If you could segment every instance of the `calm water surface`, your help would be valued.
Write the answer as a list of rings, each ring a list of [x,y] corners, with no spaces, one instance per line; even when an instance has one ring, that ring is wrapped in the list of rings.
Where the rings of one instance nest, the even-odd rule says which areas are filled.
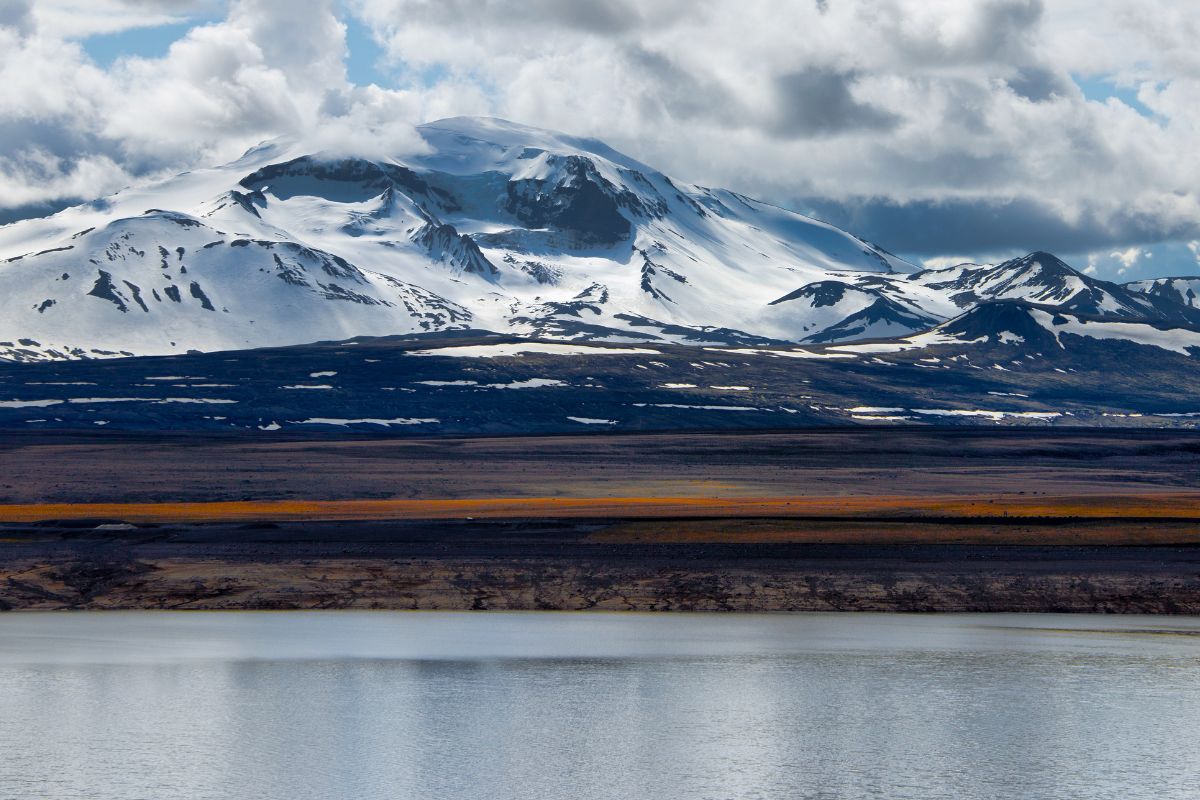
[[[1020,615],[885,616],[867,615],[729,616],[687,615],[369,613],[0,614],[0,798],[181,799],[568,798],[944,798],[948,800],[1058,798],[1200,798],[1200,619]]]

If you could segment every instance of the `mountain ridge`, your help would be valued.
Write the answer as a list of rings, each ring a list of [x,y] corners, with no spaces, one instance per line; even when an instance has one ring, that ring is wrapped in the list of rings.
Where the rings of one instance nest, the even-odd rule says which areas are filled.
[[[510,335],[587,340],[731,345],[826,344],[919,335],[987,301],[1011,299],[1050,304],[1066,313],[1158,321],[1185,327],[1200,324],[1199,277],[1194,288],[1175,278],[1121,285],[1095,279],[1040,251],[996,265],[968,265],[920,270],[880,247],[826,223],[733,192],[682,183],[599,142],[492,118],[456,117],[420,125],[424,151],[387,157],[307,151],[288,139],[259,145],[228,165],[187,173],[0,230],[0,359],[31,360],[234,350],[373,336],[474,328]]]

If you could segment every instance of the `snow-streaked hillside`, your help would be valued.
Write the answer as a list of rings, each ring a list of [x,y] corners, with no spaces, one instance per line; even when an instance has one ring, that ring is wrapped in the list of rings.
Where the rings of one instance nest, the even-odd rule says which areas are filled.
[[[1200,313],[1180,290],[1098,282],[1043,252],[1001,264],[920,271],[881,248],[825,223],[735,193],[682,183],[597,142],[492,119],[456,118],[422,125],[423,151],[384,158],[329,152],[312,153],[296,142],[276,141],[257,147],[229,165],[190,172],[42,218],[0,227],[0,359],[29,360],[240,349],[367,336],[471,329],[547,338],[738,345],[838,342],[912,336],[987,300],[1010,298],[1054,305],[1070,312],[1195,324]]]
[[[1161,349],[1193,358],[1200,358],[1200,327],[1182,327],[1167,322],[1117,317],[1100,317],[1067,312],[1059,307],[1035,304],[1020,300],[999,300],[980,303],[961,315],[921,333],[886,341],[837,345],[833,349],[837,352],[860,355],[950,347],[959,349],[965,359],[972,348],[990,349],[994,346],[1008,346],[1015,358],[1042,358],[1059,355],[1074,355],[1073,351],[1089,340]]]
[[[421,127],[429,151],[402,159],[369,159],[329,153],[309,154],[290,142],[267,143],[227,166],[189,173],[39,219],[0,228],[0,290],[5,312],[0,321],[0,345],[29,358],[230,349],[372,335],[465,328],[577,338],[738,342],[760,339],[804,339],[843,319],[797,306],[773,307],[771,301],[841,270],[857,274],[911,271],[909,264],[832,226],[725,191],[685,185],[597,143],[490,119],[458,118]]]
[[[996,265],[963,264],[947,268],[926,270],[911,276],[911,281],[945,294],[962,310],[988,300],[1020,300],[1055,306],[1074,313],[1132,318],[1158,319],[1180,323],[1200,324],[1200,317],[1178,299],[1150,294],[1132,284],[1123,286],[1084,275],[1050,253],[1036,252]]]
[[[1200,276],[1192,277],[1173,277],[1144,280],[1124,284],[1125,288],[1152,297],[1160,298],[1170,303],[1180,304],[1193,308],[1200,309]]]

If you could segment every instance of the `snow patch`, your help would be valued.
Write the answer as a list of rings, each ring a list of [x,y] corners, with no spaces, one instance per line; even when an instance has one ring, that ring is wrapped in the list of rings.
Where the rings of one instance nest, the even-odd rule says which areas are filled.
[[[0,408],[32,408],[45,407],[61,404],[65,401],[56,399],[45,399],[41,400],[0,400]]]
[[[743,412],[750,411],[763,411],[767,409],[753,407],[710,405],[659,404],[634,403],[633,406],[641,408],[647,407],[664,408],[698,410],[731,411]]]
[[[1061,412],[1026,412],[968,409],[911,409],[916,414],[932,416],[968,416],[983,417],[998,421],[1007,418],[1015,418],[1048,420],[1064,416]]]
[[[343,426],[362,424],[369,424],[381,426],[429,424],[441,422],[435,418],[395,418],[391,419],[369,418],[350,419],[338,418],[327,418],[319,417],[302,420],[297,424],[315,424]]]
[[[568,386],[562,381],[554,379],[538,378],[531,379],[519,380],[508,383],[486,384],[481,388],[502,389],[519,389],[540,388]]]
[[[818,352],[800,349],[792,350],[758,349],[743,348],[741,349],[722,350],[721,352],[744,355],[764,355],[793,358],[820,359],[847,358],[854,358],[852,354],[825,352]]]
[[[612,348],[595,346],[540,343],[509,343],[503,344],[456,346],[408,352],[414,356],[437,356],[483,358],[508,357],[526,354],[540,354],[566,356],[575,355],[639,355],[646,354],[659,355],[660,351],[642,348]]]

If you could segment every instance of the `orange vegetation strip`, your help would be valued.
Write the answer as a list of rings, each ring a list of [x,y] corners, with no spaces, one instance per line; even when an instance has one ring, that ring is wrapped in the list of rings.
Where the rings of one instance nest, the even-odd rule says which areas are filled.
[[[133,522],[189,522],[266,520],[283,521],[561,517],[819,517],[852,519],[862,517],[916,518],[933,517],[1112,518],[1200,519],[1200,492],[1110,496],[954,496],[932,497],[892,496],[870,497],[663,498],[653,497],[613,498],[506,498],[390,500],[304,500],[165,503],[61,503],[0,505],[0,522],[30,522],[55,519],[117,519]]]

